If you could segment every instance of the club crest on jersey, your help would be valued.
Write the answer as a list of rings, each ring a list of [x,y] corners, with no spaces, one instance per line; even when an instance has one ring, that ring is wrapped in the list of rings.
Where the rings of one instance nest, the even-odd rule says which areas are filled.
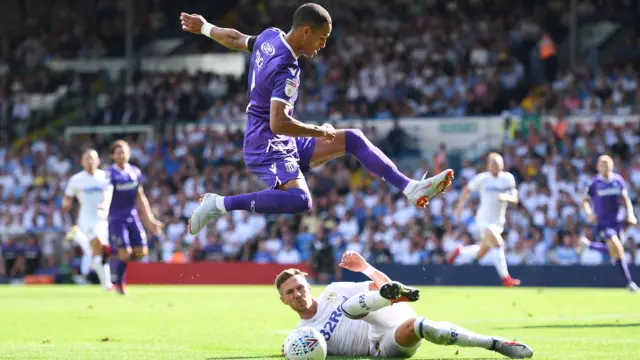
[[[285,162],[285,168],[287,172],[292,173],[296,172],[298,169],[298,167],[297,160],[293,158],[289,157],[284,160]]]
[[[285,89],[285,93],[288,97],[292,97],[296,92],[298,84],[297,84],[296,80],[292,79],[287,79],[286,82]]]
[[[275,53],[275,49],[274,48],[269,42],[266,42],[261,45],[261,50],[267,55],[272,55]]]
[[[332,292],[328,294],[326,298],[326,303],[330,303],[336,300],[337,298],[337,294],[333,292]]]

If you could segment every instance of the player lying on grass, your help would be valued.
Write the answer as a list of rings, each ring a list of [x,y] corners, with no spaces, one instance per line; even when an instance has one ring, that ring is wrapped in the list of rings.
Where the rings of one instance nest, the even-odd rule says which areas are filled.
[[[629,290],[636,293],[640,292],[639,288],[632,279],[625,258],[623,245],[620,241],[623,223],[618,217],[623,202],[625,207],[627,222],[632,225],[637,223],[632,202],[626,189],[625,181],[620,175],[613,172],[613,160],[609,155],[604,155],[599,158],[597,166],[598,175],[594,177],[583,198],[582,205],[589,222],[595,225],[595,241],[591,242],[583,236],[577,249],[580,254],[587,247],[600,252],[608,252],[615,261],[626,281]],[[591,206],[593,202],[593,212]]]
[[[277,28],[269,28],[256,36],[245,35],[234,29],[222,28],[209,24],[201,15],[181,13],[180,20],[184,31],[207,36],[230,49],[252,53],[248,74],[248,115],[243,146],[244,161],[248,169],[262,180],[268,188],[257,192],[227,196],[210,193],[204,194],[189,221],[188,230],[194,236],[208,223],[228,211],[243,210],[265,214],[295,214],[307,211],[312,207],[312,199],[304,174],[312,168],[320,166],[333,159],[347,155],[354,156],[364,168],[403,192],[410,202],[418,207],[426,207],[431,198],[441,193],[450,185],[454,175],[452,170],[448,169],[432,177],[419,180],[410,179],[397,169],[396,165],[358,129],[334,129],[331,124],[317,125],[307,124],[293,118],[293,111],[301,84],[301,73],[298,60],[301,56],[311,58],[324,48],[332,30],[332,20],[328,12],[318,4],[308,3],[301,6],[294,12],[291,30],[287,33]]]
[[[300,320],[298,327],[313,327],[322,333],[327,343],[328,355],[345,356],[408,357],[414,356],[424,339],[432,343],[440,345],[456,345],[464,347],[478,347],[497,352],[511,358],[531,358],[533,353],[532,349],[527,345],[494,337],[477,334],[450,323],[433,321],[418,316],[407,302],[418,301],[420,291],[392,281],[383,273],[370,266],[358,253],[347,251],[341,259],[340,267],[367,275],[373,281],[361,282],[335,282],[329,285],[319,297],[314,298],[304,272],[296,269],[288,269],[278,275],[275,282],[282,302],[298,313]]]

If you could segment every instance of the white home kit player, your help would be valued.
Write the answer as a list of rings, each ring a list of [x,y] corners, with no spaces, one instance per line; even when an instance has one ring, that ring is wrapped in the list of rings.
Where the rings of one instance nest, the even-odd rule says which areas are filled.
[[[448,256],[447,262],[452,263],[461,254],[471,256],[478,260],[485,256],[491,248],[497,248],[497,256],[495,266],[504,286],[511,287],[520,285],[520,280],[512,278],[509,274],[504,249],[502,234],[506,220],[506,210],[509,203],[517,204],[519,200],[514,176],[510,173],[503,171],[504,165],[502,155],[495,153],[490,153],[487,159],[487,171],[476,175],[464,189],[456,209],[456,217],[460,218],[466,201],[471,191],[480,193],[480,203],[476,215],[475,222],[478,238],[481,244],[459,247]]]
[[[91,262],[103,287],[108,290],[112,288],[111,275],[108,260],[109,251],[108,246],[108,227],[107,218],[109,205],[113,188],[107,176],[105,171],[98,169],[100,162],[98,154],[95,150],[86,150],[82,156],[82,165],[84,170],[72,176],[67,185],[63,202],[63,210],[70,211],[74,196],[80,204],[77,221],[77,226],[68,234],[83,248],[84,254],[82,272],[85,276],[89,270],[89,266]]]
[[[438,345],[455,345],[465,347],[477,347],[491,350],[512,358],[530,358],[534,353],[529,346],[495,337],[481,335],[447,322],[436,322],[417,316],[408,303],[418,301],[420,291],[390,280],[386,275],[370,266],[358,253],[346,251],[341,260],[340,266],[351,271],[362,272],[373,281],[359,282],[338,282],[330,284],[320,296],[314,298],[304,272],[296,269],[288,269],[278,275],[275,282],[282,302],[296,312],[300,318],[299,327],[312,327],[322,334],[327,344],[327,354],[333,356],[412,357],[423,343],[423,339]]]

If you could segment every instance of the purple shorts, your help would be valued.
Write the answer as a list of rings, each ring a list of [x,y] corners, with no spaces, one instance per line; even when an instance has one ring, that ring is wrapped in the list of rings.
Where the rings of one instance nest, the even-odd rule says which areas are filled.
[[[110,245],[114,248],[121,249],[141,247],[146,247],[147,245],[146,233],[138,217],[131,216],[123,219],[109,219],[109,235]]]
[[[273,189],[282,184],[295,179],[304,178],[303,173],[310,171],[310,162],[315,146],[316,138],[310,138],[300,137],[295,139],[294,144],[296,145],[285,149],[281,149],[269,147],[262,154],[258,155],[253,151],[251,155],[245,152],[244,156],[246,167],[263,181],[269,188]]]
[[[616,235],[621,240],[621,234],[622,228],[620,225],[608,226],[604,226],[598,225],[595,229],[595,236],[594,236],[596,240],[601,242],[605,242],[609,240]]]

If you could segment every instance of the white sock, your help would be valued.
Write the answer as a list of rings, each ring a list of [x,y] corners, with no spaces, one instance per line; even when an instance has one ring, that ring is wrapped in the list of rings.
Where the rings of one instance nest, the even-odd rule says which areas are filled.
[[[217,208],[225,212],[226,212],[226,209],[224,203],[224,196],[218,196],[216,199],[216,200],[215,204]]]
[[[494,338],[478,334],[453,324],[445,322],[434,322],[419,316],[414,323],[414,329],[416,336],[424,339],[432,343],[440,345],[455,345],[463,347],[478,347],[491,350],[494,345]]]
[[[103,282],[105,289],[110,289],[113,285],[111,278],[112,274],[111,273],[109,261],[106,261],[106,263],[102,265],[102,270],[105,277]]]
[[[418,183],[418,181],[414,180],[410,180],[409,182],[403,191],[403,194],[406,195],[410,194],[413,190],[414,191]]]
[[[364,292],[349,298],[341,305],[343,312],[346,315],[351,318],[357,318],[367,314],[367,313],[378,310],[384,307],[391,305],[391,301],[382,297],[378,291],[367,291],[369,292]]]
[[[480,245],[475,245],[463,246],[460,250],[460,255],[469,256],[476,258],[477,254],[478,253],[480,249]]]
[[[509,276],[506,259],[504,251],[504,247],[500,247],[496,250],[498,250],[498,254],[496,259],[495,260],[495,267],[501,279],[503,279]]]
[[[81,264],[80,268],[81,274],[86,276],[89,272],[91,267],[92,257],[90,252],[85,252],[82,257]]]
[[[104,270],[102,262],[102,255],[97,255],[92,258],[93,267],[99,279],[101,285],[104,286],[105,284],[105,277]]]

